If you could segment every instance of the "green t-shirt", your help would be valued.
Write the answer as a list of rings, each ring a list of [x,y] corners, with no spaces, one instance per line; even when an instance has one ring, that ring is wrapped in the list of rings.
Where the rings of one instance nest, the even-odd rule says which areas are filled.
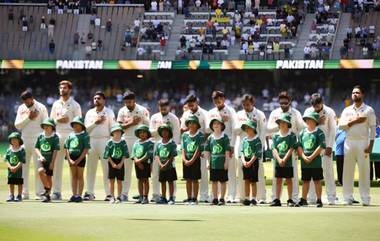
[[[260,159],[262,156],[262,146],[260,138],[256,135],[253,139],[248,139],[248,137],[245,137],[243,140],[241,147],[240,154],[245,157],[245,158],[250,159],[254,156],[256,156],[257,159]]]
[[[316,128],[313,132],[309,132],[307,129],[303,129],[300,134],[299,138],[300,146],[303,150],[306,156],[312,155],[312,154],[319,146],[324,149],[326,148],[325,137],[325,136],[322,130],[318,128]],[[321,155],[318,155],[312,162],[307,165],[301,157],[301,168],[322,168],[322,159]]]
[[[115,142],[111,139],[109,140],[108,140],[106,145],[103,157],[105,159],[111,158],[113,160],[122,160],[124,156],[126,158],[130,157],[129,156],[129,153],[126,141],[124,140],[120,140],[119,142]]]
[[[205,151],[210,152],[211,155],[210,166],[211,169],[224,169],[224,164],[226,160],[226,156],[225,154],[226,152],[231,150],[230,143],[229,139],[227,135],[223,133],[221,137],[219,138],[215,138],[213,134],[208,137],[205,146]]]
[[[77,134],[75,133],[71,133],[66,140],[64,146],[65,150],[66,148],[72,156],[79,157],[85,149],[90,149],[90,139],[87,132],[83,131],[83,132]]]
[[[43,133],[39,135],[36,142],[35,147],[37,149],[41,152],[41,154],[49,164],[52,160],[53,152],[56,150],[60,150],[60,146],[59,139],[58,135],[54,133],[52,136],[48,137],[46,137]]]
[[[10,148],[6,151],[5,160],[5,162],[9,163],[12,167],[16,166],[20,163],[25,163],[25,151],[23,147],[20,147],[19,150],[15,151],[14,151]],[[8,170],[8,178],[22,178],[22,167],[15,172],[16,173],[11,173],[9,169]]]
[[[132,153],[132,157],[140,159],[146,155],[148,158],[143,162],[151,163],[153,162],[153,158],[154,142],[150,141],[152,140],[147,140],[143,142],[141,142],[138,140],[134,143]]]
[[[162,143],[162,141],[160,141],[157,145],[155,152],[155,156],[158,156],[161,163],[165,163],[169,158],[177,156],[177,147],[176,143],[172,140],[170,140],[170,141],[166,143]],[[173,159],[172,164],[171,162],[173,169],[175,166],[175,159]]]
[[[197,149],[201,152],[203,151],[204,138],[204,134],[198,131],[194,136],[191,136],[189,132],[186,132],[182,134],[182,150],[186,151],[185,152],[185,155],[187,160],[191,159],[195,153],[196,153]]]
[[[280,133],[277,133],[272,136],[272,150],[276,149],[278,153],[280,158],[284,158],[287,153],[289,149],[293,148],[294,150],[296,149],[298,145],[296,135],[292,132],[288,131],[290,132],[285,136],[281,136]],[[285,164],[285,167],[292,167],[292,154]],[[278,161],[274,159],[276,168],[280,166],[279,165]]]

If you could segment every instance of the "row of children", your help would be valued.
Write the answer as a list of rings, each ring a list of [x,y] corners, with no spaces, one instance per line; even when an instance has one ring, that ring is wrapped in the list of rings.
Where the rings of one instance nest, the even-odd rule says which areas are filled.
[[[157,162],[160,168],[159,179],[161,186],[162,195],[157,204],[175,204],[174,183],[177,179],[175,160],[177,153],[177,144],[172,140],[173,130],[169,125],[162,125],[157,129],[161,140],[155,144],[151,138],[151,134],[147,126],[141,124],[135,131],[137,139],[130,154],[123,136],[123,128],[118,124],[113,124],[111,131],[111,137],[108,141],[104,153],[104,159],[108,160],[108,178],[112,197],[110,203],[121,203],[122,182],[124,178],[124,161],[128,158],[134,159],[136,176],[138,180],[139,199],[137,203],[148,204],[149,182],[153,162]],[[274,160],[276,184],[276,198],[271,202],[271,206],[281,206],[280,197],[284,178],[286,180],[288,192],[287,206],[305,206],[311,179],[314,181],[317,197],[317,207],[322,207],[321,196],[321,181],[323,177],[321,153],[325,147],[325,137],[322,130],[317,127],[319,123],[319,114],[312,112],[304,116],[307,127],[301,132],[299,138],[290,130],[291,123],[289,114],[282,114],[276,122],[279,126],[279,132],[273,135],[272,151]],[[224,132],[225,126],[222,118],[215,118],[210,121],[210,127],[212,134],[205,140],[204,134],[199,131],[200,125],[197,117],[193,115],[186,119],[187,132],[183,133],[181,143],[182,150],[181,157],[183,165],[183,177],[186,181],[187,200],[188,204],[196,204],[199,190],[199,179],[201,179],[201,158],[206,158],[212,186],[212,205],[225,205],[226,184],[228,180],[228,166],[230,151],[229,138]],[[84,182],[83,175],[87,154],[90,148],[89,137],[81,117],[75,117],[71,123],[73,131],[65,142],[66,159],[70,167],[72,188],[72,195],[68,202],[81,202]],[[259,161],[262,156],[263,147],[257,132],[257,122],[249,121],[240,126],[247,135],[243,141],[240,154],[243,173],[245,196],[243,204],[253,206],[257,204],[256,197],[258,177]],[[59,148],[59,137],[55,132],[55,122],[51,119],[46,119],[41,125],[43,131],[36,140],[35,151],[39,158],[39,176],[45,188],[43,195],[43,202],[50,202],[50,193],[52,185],[53,168],[57,152]],[[10,187],[10,195],[7,201],[22,201],[22,163],[25,163],[25,152],[22,146],[23,142],[19,133],[15,132],[9,135],[10,147],[7,151],[5,158],[8,169],[8,183]],[[296,150],[301,160],[302,179],[303,183],[302,196],[298,204],[292,200],[292,182],[293,174],[292,159]],[[18,185],[18,194],[15,198],[14,191],[15,185]],[[169,188],[169,199],[166,198],[167,184]],[[117,183],[117,195],[115,199],[115,179]]]

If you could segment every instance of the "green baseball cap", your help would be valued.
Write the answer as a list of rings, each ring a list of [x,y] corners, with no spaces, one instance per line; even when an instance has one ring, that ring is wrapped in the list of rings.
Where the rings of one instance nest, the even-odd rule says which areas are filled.
[[[70,124],[72,128],[74,123],[79,124],[84,128],[82,129],[86,130],[86,127],[85,127],[83,118],[79,116],[75,116],[77,117],[74,117],[72,121],[71,120]]]
[[[303,119],[306,123],[306,119],[311,119],[316,122],[317,126],[319,123],[319,114],[314,111],[310,111],[310,112],[304,114]]]
[[[163,125],[158,128],[158,133],[161,138],[162,136],[162,132],[165,128],[166,129],[169,131],[170,139],[173,135],[173,134],[171,126],[170,126],[166,124]]]
[[[117,131],[121,131],[122,135],[124,132],[122,126],[118,123],[114,123],[111,128],[111,129],[110,133],[112,137],[113,132]]]
[[[246,130],[247,127],[252,128],[255,132],[256,134],[257,132],[257,123],[255,121],[249,120],[248,121],[242,124],[241,128],[243,131],[247,131]]]
[[[201,128],[198,117],[194,115],[190,115],[185,121],[185,125],[187,128],[189,124],[192,123],[192,122],[197,124],[199,130],[200,126]]]
[[[212,126],[214,121],[216,121],[222,124],[222,131],[224,131],[225,127],[224,120],[223,122],[222,118],[216,117],[212,119],[211,120],[209,126],[212,131],[214,131]]]
[[[292,124],[291,123],[291,119],[290,115],[286,113],[282,113],[278,119],[277,118],[276,122],[278,125],[280,121],[282,121],[288,123],[288,127],[291,128]]]
[[[136,128],[134,134],[135,132],[135,136],[139,138],[139,133],[142,131],[144,131],[148,133],[148,138],[152,137],[151,136],[151,132],[149,131],[149,127],[145,125],[141,124],[143,125],[140,125]]]
[[[40,124],[42,125],[40,125],[43,130],[43,126],[45,125],[50,126],[53,128],[54,131],[56,127],[56,125],[53,119],[49,118],[47,118]]]
[[[19,140],[20,141],[20,145],[24,144],[23,143],[23,139],[22,141],[21,134],[18,132],[13,132],[8,136],[8,140],[10,144],[11,140],[12,139],[14,138]]]

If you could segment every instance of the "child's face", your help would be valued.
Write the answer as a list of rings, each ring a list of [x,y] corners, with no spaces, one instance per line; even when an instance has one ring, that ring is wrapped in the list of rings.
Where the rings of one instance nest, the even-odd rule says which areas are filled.
[[[169,139],[170,134],[168,130],[167,129],[163,129],[161,133],[162,137],[162,138]]]
[[[47,133],[48,135],[52,133],[53,131],[53,127],[48,125],[43,125],[43,129],[46,135]]]
[[[112,134],[113,138],[118,139],[120,139],[122,134],[122,132],[118,130],[116,132],[115,130]]]
[[[214,132],[221,132],[222,130],[222,124],[220,122],[216,121],[214,121],[212,125]]]
[[[279,124],[279,128],[282,130],[288,130],[289,128],[288,123],[284,122],[285,121],[280,121]]]
[[[197,130],[198,126],[196,123],[192,122],[190,122],[188,126],[190,131],[195,132]]]
[[[11,145],[15,147],[21,146],[20,145],[20,141],[18,139],[14,138],[13,137],[10,141]]]
[[[139,138],[143,140],[146,140],[148,137],[148,133],[145,131],[140,131],[139,134]]]
[[[82,131],[83,129],[83,127],[79,124],[75,123],[74,122],[73,127],[74,132],[78,133]]]
[[[306,119],[306,123],[308,127],[314,129],[316,126],[316,122],[314,120],[310,119]]]
[[[255,133],[254,129],[247,127],[245,130],[248,136],[254,136],[255,134]]]

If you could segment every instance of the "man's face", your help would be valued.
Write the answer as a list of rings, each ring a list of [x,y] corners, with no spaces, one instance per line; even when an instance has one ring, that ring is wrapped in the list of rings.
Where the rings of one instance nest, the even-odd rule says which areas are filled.
[[[198,108],[198,104],[197,101],[193,101],[195,102],[188,102],[187,105],[188,109],[192,110],[190,111],[192,112],[196,112]]]
[[[213,99],[214,105],[218,108],[223,108],[224,106],[225,98],[223,97],[217,97]]]
[[[34,102],[34,99],[32,98],[28,98],[24,100],[23,101],[23,102],[28,108],[32,106],[33,106]]]
[[[159,110],[162,115],[167,115],[169,112],[169,106],[165,105],[166,106],[159,106]]]
[[[104,106],[105,102],[105,99],[102,97],[98,95],[95,95],[93,99],[93,102],[95,107]]]
[[[362,100],[363,95],[361,91],[359,90],[361,89],[355,88],[354,88],[352,92],[352,100],[355,102],[361,102]]]
[[[60,96],[65,97],[69,96],[71,93],[71,89],[68,88],[68,85],[64,84],[63,84],[59,86],[59,90]]]
[[[126,99],[124,103],[125,103],[125,105],[129,110],[133,110],[135,106],[135,100],[133,99]]]
[[[286,98],[282,98],[278,100],[280,101],[279,102],[280,106],[283,111],[283,112],[287,112],[289,109],[290,105],[290,101]]]
[[[323,108],[323,103],[320,103],[313,106],[315,112],[319,113]]]
[[[250,112],[251,112],[253,108],[253,104],[252,102],[248,100],[244,100],[243,102],[242,100],[242,106],[245,111]]]

